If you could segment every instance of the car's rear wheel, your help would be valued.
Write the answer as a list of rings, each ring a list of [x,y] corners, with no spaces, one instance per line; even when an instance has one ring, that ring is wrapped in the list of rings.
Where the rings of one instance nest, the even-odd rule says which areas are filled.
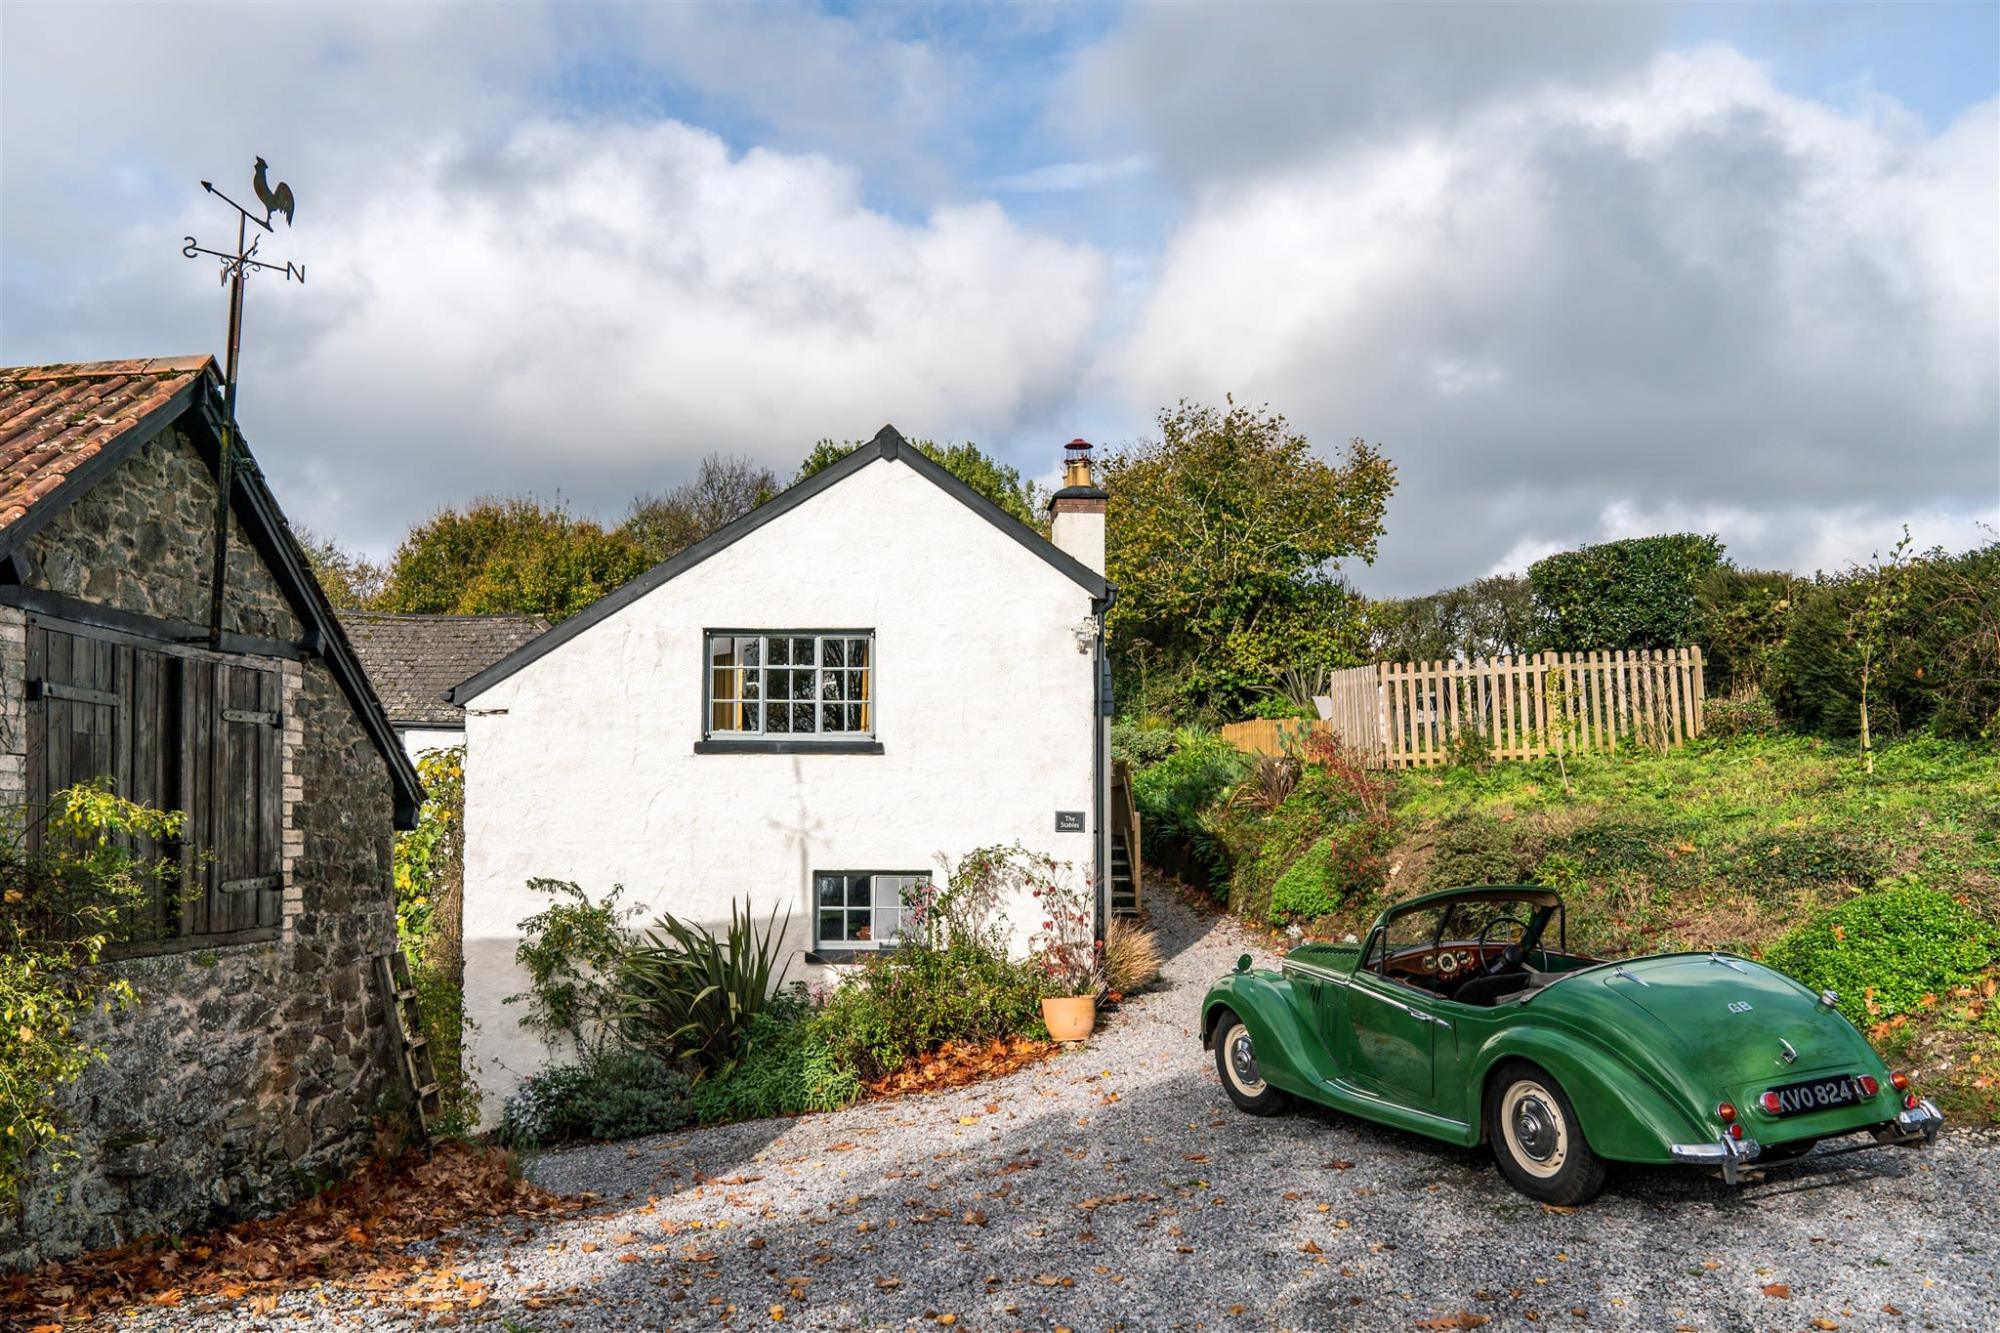
[[[1544,1070],[1522,1061],[1503,1067],[1488,1083],[1485,1101],[1486,1127],[1500,1171],[1520,1192],[1549,1204],[1577,1205],[1597,1195],[1604,1182],[1607,1167],[1586,1142],[1572,1104],[1558,1082]]]
[[[1277,1114],[1289,1106],[1290,1096],[1266,1082],[1258,1061],[1254,1040],[1248,1028],[1233,1011],[1224,1008],[1216,1018],[1213,1043],[1218,1073],[1229,1097],[1238,1108],[1250,1114],[1264,1116]]]

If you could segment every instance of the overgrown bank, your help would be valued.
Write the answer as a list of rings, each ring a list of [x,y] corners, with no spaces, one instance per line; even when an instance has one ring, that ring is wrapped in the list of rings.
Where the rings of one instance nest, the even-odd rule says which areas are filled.
[[[1392,776],[1368,773],[1330,745],[1289,760],[1253,760],[1200,733],[1143,737],[1125,733],[1124,747],[1146,764],[1134,784],[1146,821],[1147,853],[1212,892],[1249,921],[1303,939],[1359,934],[1387,903],[1427,890],[1473,883],[1546,883],[1566,894],[1571,944],[1606,956],[1711,947],[1739,951],[1841,994],[1843,1008],[1892,1061],[1912,1065],[1959,1115],[2000,1121],[2000,1003],[2000,750],[1921,737],[1877,749],[1874,775],[1865,774],[1851,744],[1794,736],[1745,736],[1700,742],[1676,753],[1570,758],[1567,784],[1555,764],[1464,765]]]

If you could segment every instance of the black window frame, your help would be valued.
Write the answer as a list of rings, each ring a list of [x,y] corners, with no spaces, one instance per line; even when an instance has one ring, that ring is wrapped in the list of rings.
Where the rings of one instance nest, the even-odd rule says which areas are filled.
[[[881,754],[877,707],[878,636],[872,627],[783,628],[744,628],[714,627],[703,630],[701,653],[700,726],[694,752],[702,754]],[[757,671],[757,729],[717,728],[716,707],[748,701],[748,695],[716,696],[718,671]],[[771,676],[779,671],[787,675],[785,703],[811,708],[815,731],[769,730]],[[759,659],[755,666],[716,667],[714,654],[718,639],[757,639]],[[772,662],[771,642],[812,638],[815,661],[810,667]],[[835,640],[865,642],[867,661],[859,667],[825,662],[825,642]],[[839,707],[863,724],[858,729],[818,730],[828,707]],[[810,670],[815,674],[814,694],[801,700],[793,692],[791,673]],[[824,693],[826,672],[843,672],[840,695],[829,697]],[[850,697],[856,675],[860,677],[860,695]]]
[[[874,902],[875,881],[886,878],[935,884],[932,871],[911,869],[815,869],[809,873],[808,887],[812,943],[809,958],[814,962],[831,963],[855,961],[900,947],[907,941],[907,936],[896,934],[887,939],[873,939],[873,914],[883,909]],[[822,933],[825,914],[838,914],[844,918],[864,910],[871,914],[870,939],[826,938]],[[851,889],[853,880],[865,879],[870,887],[870,901],[865,909],[844,900],[839,906],[825,904],[822,897],[826,881],[834,878],[844,879],[843,894]],[[900,918],[907,909],[907,898],[896,909]]]

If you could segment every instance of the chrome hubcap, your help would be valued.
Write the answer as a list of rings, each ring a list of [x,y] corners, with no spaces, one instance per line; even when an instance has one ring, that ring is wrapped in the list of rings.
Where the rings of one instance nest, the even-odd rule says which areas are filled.
[[[1248,1088],[1255,1088],[1262,1080],[1251,1039],[1247,1033],[1239,1030],[1230,1046],[1229,1056],[1232,1068],[1240,1084]]]
[[[1553,1114],[1548,1106],[1537,1097],[1528,1096],[1521,1099],[1515,1110],[1514,1137],[1523,1152],[1537,1162],[1546,1162],[1554,1152],[1557,1144],[1557,1134]]]
[[[1560,1174],[1568,1158],[1568,1127],[1552,1093],[1534,1080],[1522,1079],[1508,1087],[1503,1096],[1495,1129],[1505,1140],[1506,1151],[1517,1166],[1532,1176],[1548,1180]]]

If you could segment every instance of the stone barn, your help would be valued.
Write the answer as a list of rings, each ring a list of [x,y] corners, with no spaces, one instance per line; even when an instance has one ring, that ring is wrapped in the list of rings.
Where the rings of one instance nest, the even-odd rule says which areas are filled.
[[[422,795],[415,772],[254,461],[239,439],[229,509],[219,634],[210,621],[220,450],[225,428],[219,372],[210,357],[0,369],[0,802],[32,852],[49,798],[81,780],[109,776],[121,796],[188,813],[180,886],[137,914],[109,963],[137,990],[137,1007],[93,1019],[86,1037],[110,1055],[59,1096],[79,1156],[56,1175],[31,1161],[19,1209],[0,1219],[0,1266],[15,1266],[155,1232],[182,1232],[283,1206],[368,1154],[380,1122],[404,1117],[410,1099],[375,961],[397,946],[391,862],[393,831],[413,823]]]

